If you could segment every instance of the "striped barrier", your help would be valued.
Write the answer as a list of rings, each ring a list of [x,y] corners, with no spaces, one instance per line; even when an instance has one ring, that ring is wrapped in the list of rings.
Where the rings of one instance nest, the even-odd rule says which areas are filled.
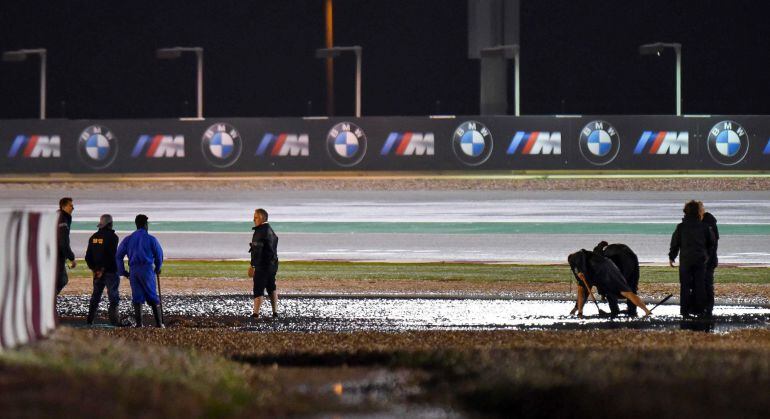
[[[55,288],[57,245],[57,225],[58,217],[56,213],[46,213],[21,211],[0,212],[0,349],[5,349],[37,340],[52,331],[56,326],[55,303]]]

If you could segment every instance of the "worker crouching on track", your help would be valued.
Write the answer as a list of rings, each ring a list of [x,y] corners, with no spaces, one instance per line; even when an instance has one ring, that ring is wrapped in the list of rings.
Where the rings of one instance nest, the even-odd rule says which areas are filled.
[[[631,248],[624,244],[617,243],[609,244],[605,241],[601,241],[594,249],[594,252],[611,260],[618,268],[622,274],[632,292],[637,293],[640,274],[638,258]],[[637,317],[637,306],[633,304],[630,300],[627,300],[627,307],[625,312],[629,317]],[[618,312],[617,303],[617,299],[612,296],[605,296],[611,307],[611,311]]]
[[[621,296],[640,308],[645,312],[645,317],[652,314],[643,302],[631,289],[618,267],[609,259],[594,252],[583,249],[568,256],[568,262],[578,283],[577,292],[577,302],[570,314],[577,312],[578,316],[582,317],[584,303],[591,292],[590,288],[596,286],[600,293],[616,300],[615,304],[611,306],[612,316],[617,316],[619,312],[617,305],[617,298]]]
[[[157,239],[148,233],[148,219],[146,215],[138,214],[135,219],[137,230],[122,240],[117,250],[116,259],[119,275],[130,278],[135,320],[135,327],[142,327],[142,306],[145,302],[151,307],[157,327],[164,327],[158,305],[160,304],[156,286],[156,275],[160,274],[163,261],[163,254],[162,249]],[[124,258],[127,254],[129,261],[130,272],[125,271]]]

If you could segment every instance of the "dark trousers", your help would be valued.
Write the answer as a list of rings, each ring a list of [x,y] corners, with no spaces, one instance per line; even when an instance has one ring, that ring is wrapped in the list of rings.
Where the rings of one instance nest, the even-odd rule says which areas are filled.
[[[93,291],[91,297],[89,306],[92,307],[97,308],[100,302],[105,287],[107,288],[108,298],[110,306],[118,306],[119,302],[119,289],[120,279],[116,273],[110,273],[104,272],[98,280],[95,276],[93,282]]]
[[[706,293],[706,268],[704,263],[689,263],[681,262],[679,268],[680,292],[680,311],[681,315],[700,314],[705,313],[707,300]]]
[[[714,289],[714,276],[715,268],[707,268],[705,272],[705,283],[706,305],[706,309],[705,309],[708,314],[711,314],[713,310],[715,298]]]
[[[65,264],[61,264],[58,268],[57,272],[56,283],[56,295],[59,295],[68,282],[68,277]]]

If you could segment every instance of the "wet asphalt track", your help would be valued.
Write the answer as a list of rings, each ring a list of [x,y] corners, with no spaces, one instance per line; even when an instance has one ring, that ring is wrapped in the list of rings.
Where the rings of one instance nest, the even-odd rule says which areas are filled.
[[[279,253],[283,259],[306,260],[444,261],[522,262],[528,263],[563,262],[567,254],[579,248],[591,248],[600,240],[627,243],[636,251],[642,262],[666,262],[672,226],[680,219],[683,202],[692,198],[702,199],[719,220],[725,232],[720,243],[720,262],[768,264],[770,254],[770,192],[617,192],[413,191],[268,191],[264,192],[157,190],[116,191],[92,190],[1,191],[0,210],[13,208],[54,209],[59,196],[72,195],[76,201],[75,224],[72,243],[77,255],[83,255],[87,238],[101,213],[109,212],[119,221],[132,221],[136,213],[148,214],[168,257],[245,259],[250,233],[248,222],[255,207],[267,207],[280,238]],[[442,232],[436,225],[450,226],[469,225],[467,231]],[[156,228],[164,222],[171,222],[164,229]]]
[[[595,317],[597,311],[593,305],[584,308],[585,320],[567,315],[575,303],[571,301],[471,298],[420,298],[398,297],[381,298],[361,297],[315,297],[284,297],[279,303],[280,319],[269,318],[269,304],[262,305],[264,319],[247,321],[247,326],[238,327],[243,330],[266,331],[322,332],[444,330],[555,330],[624,328],[641,329],[675,329],[682,328],[707,331],[722,332],[744,328],[770,328],[770,308],[743,306],[716,306],[711,321],[695,320],[683,321],[679,315],[679,305],[663,305],[655,309],[653,319],[629,318],[623,317],[613,320]],[[175,315],[191,319],[211,318],[218,319],[246,318],[251,312],[251,295],[226,295],[222,296],[164,296],[164,311],[170,320]],[[88,297],[59,296],[58,305],[61,316],[86,316]],[[120,308],[123,313],[129,313],[129,304],[125,300]],[[604,303],[601,309],[609,311]]]

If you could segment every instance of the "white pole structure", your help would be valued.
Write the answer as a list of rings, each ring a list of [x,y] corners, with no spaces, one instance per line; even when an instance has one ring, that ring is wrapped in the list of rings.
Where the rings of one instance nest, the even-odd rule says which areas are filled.
[[[682,97],[681,82],[681,65],[681,45],[677,44],[675,48],[676,58],[676,108],[677,116],[681,116]]]
[[[325,59],[336,57],[345,52],[353,52],[356,57],[355,91],[355,116],[360,119],[361,115],[361,90],[362,68],[362,46],[336,46],[329,48],[322,48],[316,49],[315,54],[316,58]]]
[[[197,98],[196,109],[196,119],[203,119],[203,47],[172,47],[170,48],[161,48],[156,50],[156,57],[159,59],[176,59],[180,57],[183,52],[194,52],[196,55],[196,94]]]
[[[512,44],[510,45],[500,45],[481,49],[480,52],[482,63],[482,69],[481,92],[482,102],[484,102],[485,92],[489,93],[489,88],[495,89],[501,88],[503,93],[499,95],[492,93],[493,101],[502,101],[501,106],[507,106],[507,76],[503,73],[508,73],[501,66],[498,71],[502,71],[502,77],[499,82],[503,86],[496,86],[497,77],[487,77],[483,67],[485,58],[495,58],[514,59],[514,116],[520,116],[520,48],[518,44]],[[487,78],[495,79],[489,81]]]
[[[515,48],[514,63],[514,85],[515,91],[514,95],[515,109],[515,116],[520,116],[520,62],[519,47]]]
[[[676,55],[676,99],[676,115],[680,117],[682,113],[681,108],[682,104],[681,79],[682,64],[681,63],[681,43],[666,43],[658,42],[656,43],[646,44],[639,46],[639,53],[642,55],[653,55],[660,56],[663,49],[668,48],[673,49]]]
[[[7,51],[3,53],[3,61],[10,62],[17,62],[26,60],[28,55],[40,55],[40,104],[39,117],[42,121],[46,119],[46,98],[47,80],[46,76],[47,60],[47,50],[44,48],[38,48],[34,49],[23,49],[12,51]]]

